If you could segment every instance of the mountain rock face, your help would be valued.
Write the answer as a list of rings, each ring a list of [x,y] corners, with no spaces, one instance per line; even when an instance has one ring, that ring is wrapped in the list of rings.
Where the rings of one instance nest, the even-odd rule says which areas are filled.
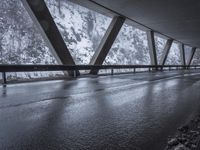
[[[58,64],[45,43],[40,33],[23,6],[20,0],[1,0],[0,3],[0,64]],[[89,64],[92,57],[98,47],[108,28],[112,18],[71,2],[68,0],[45,0],[48,8],[60,32],[76,63],[77,64]],[[105,64],[121,64],[125,65],[138,64],[142,64],[146,65],[150,64],[150,58],[147,37],[146,32],[140,30],[129,24],[125,23],[114,43],[104,63]],[[15,77],[28,78],[53,76],[62,74],[60,71],[55,73],[20,73],[10,74],[11,78]],[[178,44],[173,44],[172,49],[167,60],[167,64],[180,64],[180,52]],[[156,45],[158,56],[159,60],[166,41],[166,40],[156,36]]]

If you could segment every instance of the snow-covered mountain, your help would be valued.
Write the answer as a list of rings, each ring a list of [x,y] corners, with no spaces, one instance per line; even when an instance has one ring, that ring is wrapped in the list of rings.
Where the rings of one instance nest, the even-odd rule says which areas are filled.
[[[20,0],[1,0],[0,3],[0,64],[56,64],[57,62],[51,54],[41,35],[23,6]],[[112,19],[109,17],[71,2],[68,0],[45,0],[46,4],[56,23],[58,28],[76,63],[77,64],[89,64],[90,60],[97,49]],[[150,64],[150,58],[146,32],[140,30],[126,23],[122,28],[105,61],[104,64],[146,64],[146,65]],[[169,64],[180,64],[180,51],[178,45],[174,43],[173,45],[166,63]],[[10,77],[17,76],[29,78],[45,76],[51,76],[63,74],[59,72],[57,73],[27,73],[15,74]],[[158,56],[159,60],[166,41],[166,40],[156,36],[156,44]]]

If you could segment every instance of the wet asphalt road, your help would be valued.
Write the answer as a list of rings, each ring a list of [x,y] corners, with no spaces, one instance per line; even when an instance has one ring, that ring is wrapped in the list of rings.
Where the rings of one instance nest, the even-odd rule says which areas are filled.
[[[101,150],[105,149],[110,150],[126,149],[135,150],[162,150],[165,146],[168,137],[174,135],[177,128],[188,120],[199,110],[200,102],[200,72],[194,71],[173,71],[165,73],[144,73],[91,78],[81,78],[76,80],[27,83],[9,85],[6,87],[0,87],[0,150],[83,150],[88,149],[95,150]]]

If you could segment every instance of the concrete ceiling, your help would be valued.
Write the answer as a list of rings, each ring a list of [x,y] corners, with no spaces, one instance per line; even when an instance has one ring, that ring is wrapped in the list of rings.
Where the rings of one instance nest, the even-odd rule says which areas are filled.
[[[183,43],[191,46],[200,48],[200,0],[91,0],[109,9],[140,23],[154,30],[170,37]]]

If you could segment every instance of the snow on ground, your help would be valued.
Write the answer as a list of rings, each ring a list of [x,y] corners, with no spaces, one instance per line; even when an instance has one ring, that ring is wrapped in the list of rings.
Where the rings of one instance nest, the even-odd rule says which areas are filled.
[[[199,145],[200,139],[200,115],[198,115],[187,124],[179,128],[177,133],[174,138],[169,139],[167,146],[165,149],[166,150],[196,150],[198,145]]]

